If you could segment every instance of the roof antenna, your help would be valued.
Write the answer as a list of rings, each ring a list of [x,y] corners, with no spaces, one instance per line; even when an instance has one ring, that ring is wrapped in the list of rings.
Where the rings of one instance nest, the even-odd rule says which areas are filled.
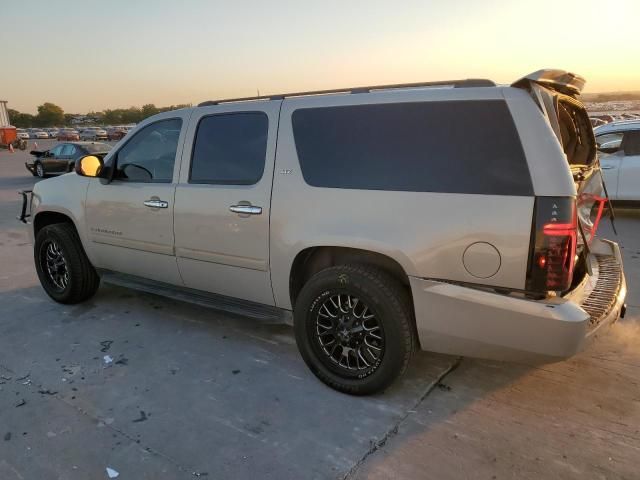
[[[257,94],[258,98],[260,96],[260,92],[258,87],[257,89]]]

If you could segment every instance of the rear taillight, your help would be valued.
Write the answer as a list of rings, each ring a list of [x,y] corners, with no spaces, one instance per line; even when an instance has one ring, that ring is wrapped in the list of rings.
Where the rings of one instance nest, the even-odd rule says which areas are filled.
[[[537,197],[535,204],[532,236],[529,265],[527,279],[527,290],[532,292],[561,291],[567,290],[572,284],[577,242],[577,219],[575,198],[567,197]]]

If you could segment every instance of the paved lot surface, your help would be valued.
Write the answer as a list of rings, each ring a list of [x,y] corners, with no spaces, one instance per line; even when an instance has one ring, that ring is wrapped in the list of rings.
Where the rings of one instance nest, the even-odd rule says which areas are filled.
[[[85,305],[63,306],[51,302],[38,285],[26,235],[15,219],[19,206],[16,190],[31,186],[34,180],[24,169],[25,154],[0,151],[0,408],[0,479],[104,479],[107,466],[121,473],[118,479],[247,478],[374,478],[439,479],[640,478],[640,215],[626,211],[618,223],[630,292],[628,317],[614,326],[583,353],[566,362],[540,367],[473,360],[423,353],[417,355],[409,373],[389,391],[371,398],[352,398],[327,389],[308,372],[297,353],[290,328],[217,313],[199,307],[110,286],[102,286],[97,296]]]

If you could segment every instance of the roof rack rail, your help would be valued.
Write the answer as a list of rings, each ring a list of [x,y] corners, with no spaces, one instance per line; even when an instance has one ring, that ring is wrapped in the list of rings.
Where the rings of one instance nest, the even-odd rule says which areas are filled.
[[[487,79],[464,79],[461,80],[424,82],[382,85],[359,87],[342,88],[323,90],[279,94],[237,98],[202,102],[197,107],[211,106],[222,104],[248,101],[271,100],[281,100],[285,98],[296,97],[345,93],[355,94],[362,93],[369,93],[376,90],[383,90],[426,87],[439,86],[450,86],[454,88],[487,87],[492,87],[497,85],[492,81]]]

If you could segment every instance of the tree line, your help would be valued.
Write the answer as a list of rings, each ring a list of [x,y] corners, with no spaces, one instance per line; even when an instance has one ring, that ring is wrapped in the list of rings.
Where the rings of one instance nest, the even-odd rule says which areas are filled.
[[[8,110],[11,123],[18,128],[49,127],[71,126],[73,117],[74,118],[80,114],[71,114],[65,113],[61,107],[49,102],[45,103],[37,107],[38,113],[34,115],[26,113],[22,113],[13,109]],[[157,107],[153,104],[147,104],[140,107],[130,107],[126,109],[109,109],[99,112],[90,112],[85,116],[91,119],[91,123],[106,125],[112,125],[138,123],[148,117],[158,113],[192,106],[189,104],[181,104],[164,107]]]

